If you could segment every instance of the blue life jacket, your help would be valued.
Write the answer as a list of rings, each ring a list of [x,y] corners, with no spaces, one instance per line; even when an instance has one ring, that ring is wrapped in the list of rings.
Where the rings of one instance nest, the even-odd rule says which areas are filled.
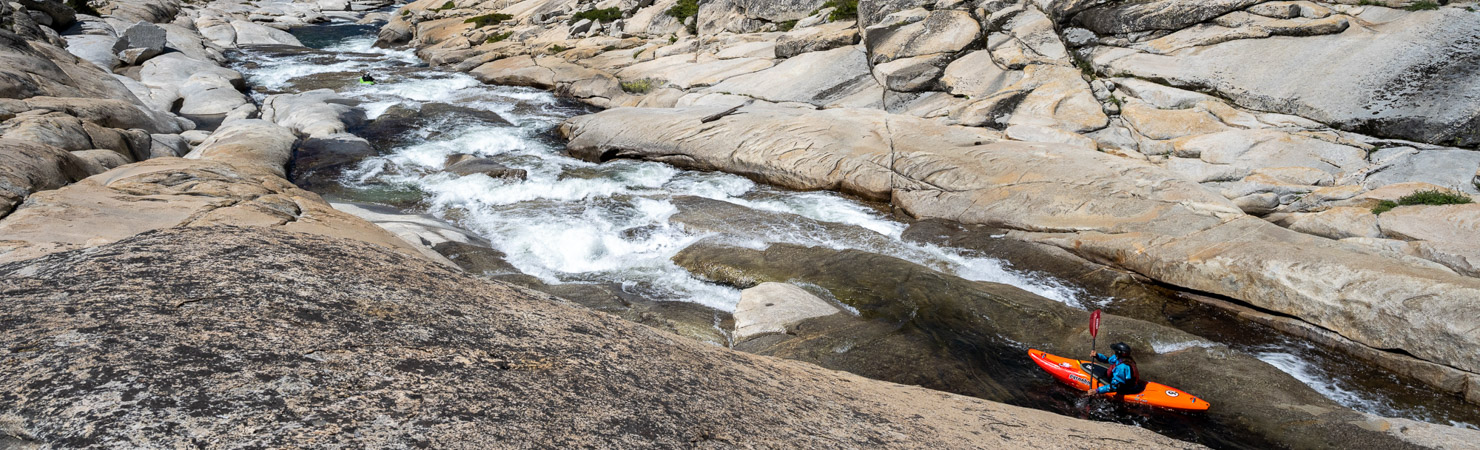
[[[1139,385],[1140,379],[1134,360],[1129,358],[1122,359],[1114,355],[1107,356],[1096,353],[1095,361],[1104,362],[1112,365],[1110,383],[1097,388],[1096,393],[1118,392],[1128,387],[1133,388]]]

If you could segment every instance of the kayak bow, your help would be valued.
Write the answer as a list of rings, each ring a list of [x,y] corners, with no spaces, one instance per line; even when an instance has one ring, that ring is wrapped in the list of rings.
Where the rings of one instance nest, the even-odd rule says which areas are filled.
[[[1128,403],[1146,405],[1186,411],[1206,411],[1211,405],[1205,401],[1178,389],[1157,383],[1143,381],[1144,387],[1137,392],[1125,394],[1109,393],[1101,395]],[[1061,357],[1031,348],[1029,357],[1041,368],[1058,380],[1076,389],[1087,392],[1092,389],[1091,375],[1086,366],[1098,368],[1089,362]],[[1099,384],[1103,384],[1109,380],[1100,378]]]

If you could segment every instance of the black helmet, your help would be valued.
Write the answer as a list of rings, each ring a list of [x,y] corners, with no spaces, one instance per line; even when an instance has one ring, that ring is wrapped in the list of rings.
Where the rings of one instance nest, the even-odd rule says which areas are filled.
[[[1130,354],[1131,350],[1130,346],[1122,342],[1118,342],[1111,345],[1110,347],[1117,356],[1127,356]]]

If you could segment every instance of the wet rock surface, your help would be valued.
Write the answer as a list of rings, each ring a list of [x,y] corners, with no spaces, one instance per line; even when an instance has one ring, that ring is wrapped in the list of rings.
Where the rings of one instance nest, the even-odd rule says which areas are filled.
[[[812,366],[717,349],[454,272],[431,263],[351,241],[259,229],[220,227],[149,232],[111,245],[0,265],[5,298],[15,300],[4,312],[6,351],[0,379],[21,389],[2,392],[9,443],[71,446],[192,445],[209,441],[268,446],[288,445],[440,446],[474,442],[520,442],[543,445],[663,445],[713,447],[771,444],[820,446],[973,444],[1073,446],[1085,439],[1111,439],[1143,446],[1189,447],[1135,428],[1088,422],[926,390],[877,382]]]

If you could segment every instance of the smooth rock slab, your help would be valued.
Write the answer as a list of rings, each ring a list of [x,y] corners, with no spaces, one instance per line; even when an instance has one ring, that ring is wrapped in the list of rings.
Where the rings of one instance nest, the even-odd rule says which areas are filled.
[[[1475,34],[1475,14],[1459,8],[1442,9],[1380,16],[1361,15],[1372,23],[1331,35],[1235,40],[1165,55],[1155,55],[1104,46],[1093,53],[1093,62],[1102,72],[1130,74],[1142,78],[1164,80],[1176,86],[1215,92],[1245,108],[1298,115],[1347,131],[1447,145],[1480,146],[1480,35]],[[1129,5],[1157,5],[1153,2]]]
[[[870,64],[878,64],[902,58],[941,53],[953,53],[963,49],[979,37],[981,26],[968,12],[947,10],[932,12],[922,21],[899,25],[881,25],[868,31],[864,41],[869,53]]]
[[[733,313],[735,324],[735,340],[742,341],[758,335],[770,333],[786,333],[787,327],[807,319],[841,313],[840,309],[824,300],[794,285],[783,283],[767,282],[741,291],[741,298]]]
[[[774,102],[801,102],[823,107],[844,104],[863,106],[878,104],[883,91],[870,73],[865,53],[858,45],[824,51],[807,53],[785,60],[773,67],[750,74],[736,76],[711,87],[706,91],[744,95]],[[826,66],[829,70],[816,70]]]
[[[86,177],[97,172],[90,172],[87,165],[69,152],[48,145],[22,140],[0,139],[0,217],[4,217],[34,192],[58,188]]]

